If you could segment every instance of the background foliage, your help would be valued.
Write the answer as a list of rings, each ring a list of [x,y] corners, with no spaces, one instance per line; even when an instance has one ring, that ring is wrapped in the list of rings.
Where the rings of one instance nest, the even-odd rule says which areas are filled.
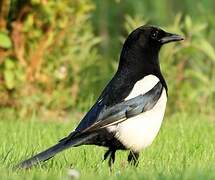
[[[36,113],[48,118],[55,116],[63,117],[69,112],[85,111],[97,97],[116,69],[121,46],[125,38],[134,28],[146,23],[155,24],[175,33],[181,34],[187,39],[180,43],[170,44],[163,49],[160,56],[162,68],[169,86],[169,97],[168,114],[177,111],[182,111],[203,113],[213,118],[215,103],[215,41],[214,37],[215,33],[214,10],[215,2],[211,0],[196,1],[192,0],[173,1],[167,0],[162,1],[116,0],[105,1],[95,0],[50,1],[46,0],[10,0],[1,0],[0,5],[0,101],[1,110],[8,113],[12,112],[22,117]]]

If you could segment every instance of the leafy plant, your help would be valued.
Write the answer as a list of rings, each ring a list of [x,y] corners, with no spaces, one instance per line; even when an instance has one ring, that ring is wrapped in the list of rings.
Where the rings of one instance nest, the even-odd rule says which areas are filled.
[[[16,0],[9,3],[5,0],[1,5],[0,9],[4,8],[8,10],[0,13],[0,20],[3,22],[0,31],[0,54],[2,54],[0,63],[0,76],[2,80],[2,86],[0,90],[3,96],[8,95],[1,102],[2,106],[11,105],[21,112],[22,116],[40,110],[55,110],[60,111],[75,104],[80,91],[81,76],[86,76],[81,73],[83,69],[95,63],[98,59],[98,54],[95,48],[100,39],[93,34],[91,23],[89,22],[90,14],[94,7],[90,0],[86,0],[80,1],[76,0],[70,1],[52,1],[36,0],[22,1]]]
[[[0,96],[1,100],[0,107],[7,107],[23,117],[39,112],[43,117],[62,116],[69,110],[82,111],[88,109],[117,68],[119,54],[122,43],[127,35],[135,28],[146,23],[155,24],[165,24],[164,29],[184,35],[185,39],[182,43],[172,43],[162,49],[161,56],[161,65],[169,86],[169,104],[168,112],[172,113],[176,111],[195,111],[214,115],[215,99],[215,62],[214,37],[215,33],[214,14],[210,11],[205,11],[202,7],[209,6],[214,3],[210,0],[207,5],[200,5],[197,10],[200,14],[197,19],[194,15],[196,11],[187,11],[187,9],[196,9],[186,2],[176,3],[166,0],[161,3],[149,1],[108,1],[103,2],[96,0],[49,1],[45,0],[29,0],[25,1],[17,0],[1,0],[0,5]],[[176,9],[183,12],[174,17]],[[191,15],[183,15],[187,12]]]
[[[0,47],[3,48],[7,49],[11,48],[12,44],[12,43],[9,36],[5,33],[4,32],[0,32]]]

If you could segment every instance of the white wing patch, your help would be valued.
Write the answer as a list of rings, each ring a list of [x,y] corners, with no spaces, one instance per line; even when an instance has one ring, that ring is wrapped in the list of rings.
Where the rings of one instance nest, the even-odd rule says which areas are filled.
[[[150,90],[159,82],[159,78],[158,78],[154,75],[150,75],[146,76],[142,79],[137,82],[136,83],[133,88],[129,95],[124,99],[127,100],[128,100],[133,98],[141,94],[144,94]]]

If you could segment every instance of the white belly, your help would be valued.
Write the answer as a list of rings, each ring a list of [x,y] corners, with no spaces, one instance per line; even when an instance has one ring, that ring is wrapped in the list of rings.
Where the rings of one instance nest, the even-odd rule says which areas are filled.
[[[127,120],[121,123],[114,127],[112,127],[116,133],[116,138],[127,148],[132,150],[136,152],[140,151],[151,144],[158,133],[162,123],[165,111],[167,99],[166,91],[167,90],[163,89],[161,96],[157,103],[152,109],[134,117]]]
[[[167,99],[167,95],[164,87],[161,95],[160,98],[154,107],[150,110],[138,115],[123,122],[117,125],[112,126],[108,127],[109,132],[110,131],[114,131],[116,133],[115,137],[127,148],[132,150],[136,152],[140,151],[151,144],[158,133],[162,123],[165,111]],[[135,83],[135,84],[132,90],[125,100],[128,100],[133,98],[141,94],[144,94],[150,90],[159,82],[159,78],[154,75],[149,75],[147,76],[146,76],[142,79]]]

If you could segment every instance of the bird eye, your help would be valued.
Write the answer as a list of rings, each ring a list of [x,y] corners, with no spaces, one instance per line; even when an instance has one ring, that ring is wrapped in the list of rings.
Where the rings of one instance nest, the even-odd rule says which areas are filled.
[[[152,32],[151,36],[153,39],[157,39],[158,33],[158,31],[153,31],[155,32]]]

